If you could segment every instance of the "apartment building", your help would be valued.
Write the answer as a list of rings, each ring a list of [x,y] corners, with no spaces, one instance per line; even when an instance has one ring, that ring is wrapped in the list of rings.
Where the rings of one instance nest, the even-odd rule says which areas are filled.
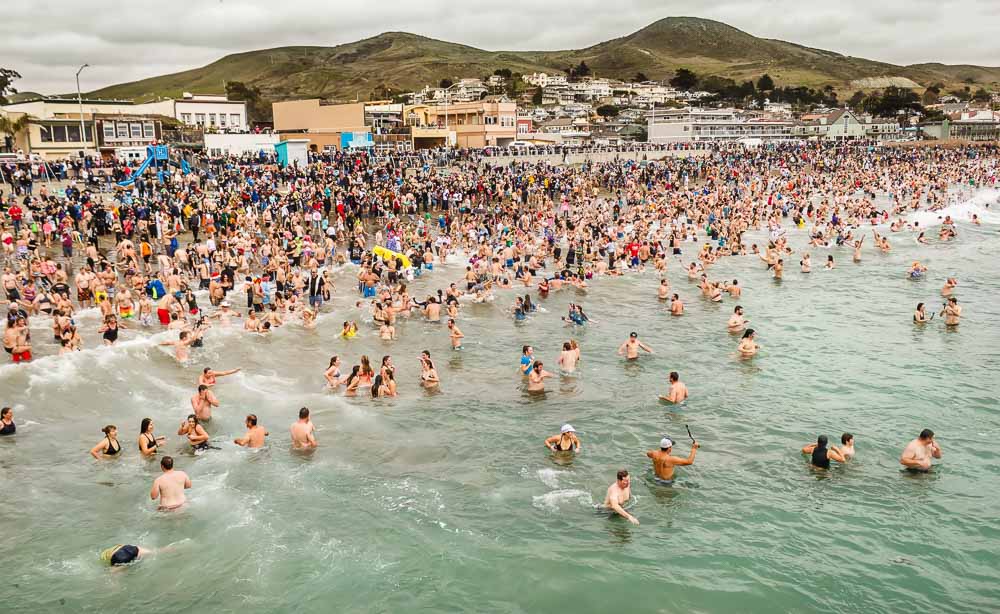
[[[743,119],[736,109],[701,109],[688,107],[681,109],[656,109],[647,114],[647,131],[649,143],[665,143],[726,140],[734,141],[744,139],[775,140],[785,140],[792,139],[795,122],[791,120],[757,119]]]
[[[231,132],[246,132],[249,128],[246,101],[229,101],[226,95],[198,95],[185,92],[180,99],[169,99],[135,105],[144,113],[162,115],[174,118],[186,125],[208,131]]]
[[[502,97],[489,97],[483,100],[431,106],[426,109],[428,124],[454,132],[453,145],[463,148],[481,148],[487,146],[504,146],[516,139],[517,121],[517,104]]]

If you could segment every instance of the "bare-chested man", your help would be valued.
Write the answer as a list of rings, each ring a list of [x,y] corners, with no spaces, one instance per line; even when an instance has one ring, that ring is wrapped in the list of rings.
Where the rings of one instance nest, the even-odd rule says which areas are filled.
[[[734,312],[727,322],[727,330],[731,333],[738,333],[744,330],[749,321],[744,318],[744,311],[742,306],[738,305],[734,308]]]
[[[640,349],[648,353],[652,354],[653,350],[648,346],[637,339],[637,332],[632,331],[630,334],[629,339],[620,346],[617,353],[625,356],[627,360],[637,360],[639,357],[639,351]]]
[[[623,469],[617,472],[617,481],[608,487],[604,506],[625,518],[633,524],[639,525],[639,520],[621,507],[628,502],[631,496],[630,485],[630,477],[627,470]]]
[[[655,476],[658,482],[667,485],[673,485],[675,466],[687,466],[693,464],[697,450],[700,446],[696,441],[692,442],[691,452],[687,458],[675,457],[671,455],[673,445],[673,441],[668,437],[664,437],[660,443],[660,450],[647,451],[646,454],[648,458],[652,459],[653,467]]]
[[[673,371],[669,373],[670,388],[667,395],[660,395],[658,399],[668,402],[676,404],[683,402],[688,398],[688,390],[685,384],[679,381],[679,372]]]
[[[941,312],[940,315],[945,318],[945,324],[948,326],[956,326],[959,324],[962,311],[962,307],[958,305],[957,297],[950,297]]]
[[[150,493],[150,499],[155,500],[159,499],[159,510],[164,511],[178,509],[186,503],[186,498],[184,490],[192,487],[191,479],[185,472],[173,469],[173,459],[169,456],[164,456],[159,463],[163,474],[154,480]]]
[[[211,420],[212,414],[212,407],[219,407],[219,401],[206,384],[199,384],[197,393],[190,398],[191,407],[199,421],[207,421]]]
[[[932,465],[931,458],[941,459],[943,453],[935,440],[935,435],[933,431],[929,429],[924,429],[917,438],[911,441],[905,448],[902,453],[900,460],[901,465],[912,471],[925,472],[929,471]]]
[[[318,444],[314,437],[315,428],[310,418],[310,410],[304,407],[299,410],[297,422],[293,423],[290,428],[290,431],[293,449],[303,449],[307,450],[316,448]]]
[[[238,438],[234,440],[235,445],[245,446],[249,448],[262,448],[265,444],[265,439],[269,434],[267,430],[258,424],[258,417],[254,414],[250,414],[246,416],[245,424],[248,430],[243,438]]]

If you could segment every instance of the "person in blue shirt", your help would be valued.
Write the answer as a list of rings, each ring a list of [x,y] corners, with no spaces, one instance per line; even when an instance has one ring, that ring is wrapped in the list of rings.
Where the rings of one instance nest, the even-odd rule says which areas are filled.
[[[165,295],[166,292],[162,282],[159,278],[153,278],[146,284],[146,291],[149,296],[155,300],[157,300]]]
[[[534,364],[533,349],[530,345],[524,345],[522,349],[522,356],[520,360],[520,370],[522,375],[527,376],[530,372]]]

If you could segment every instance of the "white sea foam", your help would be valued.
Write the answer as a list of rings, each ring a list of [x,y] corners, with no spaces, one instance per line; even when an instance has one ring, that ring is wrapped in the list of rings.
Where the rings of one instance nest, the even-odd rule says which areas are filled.
[[[927,228],[941,225],[946,216],[950,216],[955,222],[970,222],[975,213],[981,222],[991,224],[1000,224],[1000,189],[986,189],[961,202],[953,204],[936,211],[920,211],[909,215],[907,219],[910,223],[917,222],[920,228]]]
[[[554,489],[559,487],[558,483],[560,475],[564,473],[551,468],[537,470],[537,474],[540,480],[547,486]]]
[[[587,506],[593,506],[593,501],[591,495],[586,491],[575,489],[566,489],[564,490],[555,490],[532,498],[532,504],[535,508],[547,511],[555,512],[560,510],[561,505],[575,501]]]

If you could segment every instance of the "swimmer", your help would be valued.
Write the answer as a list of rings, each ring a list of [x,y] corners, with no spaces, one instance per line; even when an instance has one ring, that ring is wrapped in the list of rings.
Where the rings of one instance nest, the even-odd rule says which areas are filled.
[[[617,472],[617,481],[608,487],[604,503],[604,507],[613,511],[635,525],[639,525],[639,520],[623,509],[623,505],[628,502],[631,496],[630,483],[630,477],[627,470],[623,469]]]
[[[803,257],[800,261],[800,268],[802,273],[811,273],[811,261],[810,256],[807,251],[803,256]]]
[[[654,472],[657,482],[667,485],[672,485],[674,480],[674,470],[675,466],[688,466],[694,463],[696,452],[700,445],[695,441],[692,442],[691,450],[687,458],[675,457],[671,455],[673,445],[673,441],[668,437],[664,437],[660,443],[660,450],[646,451],[646,456],[652,460]]]
[[[153,435],[153,419],[146,417],[141,422],[140,434],[138,440],[138,446],[142,456],[148,458],[156,454],[159,446],[163,445],[166,441],[166,437],[162,436],[157,437]]]
[[[950,297],[939,314],[944,317],[946,326],[958,326],[962,312],[962,307],[958,305],[957,297]]]
[[[755,344],[756,333],[754,329],[747,329],[744,333],[738,345],[738,352],[744,357],[753,357],[761,347],[756,343]]]
[[[206,384],[199,384],[196,394],[191,397],[190,404],[198,419],[202,421],[209,421],[212,417],[212,407],[219,407],[219,401]]]
[[[801,453],[811,455],[810,462],[812,466],[820,468],[829,469],[831,460],[843,463],[848,461],[837,447],[827,448],[828,438],[824,435],[819,435],[815,444],[808,444],[801,449]]]
[[[422,372],[421,373],[421,379],[422,385],[426,388],[434,388],[438,386],[440,382],[437,372],[432,361],[431,360],[429,351],[425,350],[421,353],[420,359]]]
[[[552,374],[543,370],[543,361],[536,361],[533,365],[528,377],[528,383],[527,390],[533,392],[539,392],[544,391],[544,379],[552,376]]]
[[[327,382],[327,387],[332,390],[337,389],[343,382],[340,371],[341,361],[338,356],[333,356],[330,360],[328,367],[324,373],[324,377]]]
[[[745,319],[743,315],[744,311],[742,306],[738,305],[734,308],[734,312],[727,322],[727,330],[731,333],[737,333],[744,330],[749,321]]]
[[[671,315],[675,316],[679,316],[683,315],[684,311],[684,306],[678,294],[674,293],[671,298],[670,309]]]
[[[958,284],[957,279],[950,277],[946,279],[946,281],[941,291],[941,295],[946,298],[950,297],[952,294],[954,289]]]
[[[669,281],[665,278],[661,279],[657,294],[658,300],[664,301],[669,298],[669,294],[670,286]]]
[[[549,437],[544,442],[545,446],[553,452],[571,452],[578,453],[581,448],[581,444],[572,425],[565,424],[561,427],[560,434]]]
[[[16,435],[16,426],[13,419],[13,412],[11,407],[3,407],[0,411],[0,436]]]
[[[574,372],[580,359],[579,349],[574,349],[571,342],[564,342],[557,363],[564,372]]]
[[[154,554],[155,550],[132,545],[125,545],[119,544],[102,551],[100,557],[102,561],[113,567],[123,566],[138,561],[144,557],[150,556]]]
[[[913,315],[913,322],[916,324],[920,324],[928,322],[933,319],[934,315],[936,315],[932,313],[929,318],[925,311],[925,307],[923,302],[921,302],[916,305],[916,310]]]
[[[671,403],[678,404],[684,401],[688,398],[688,390],[685,384],[679,381],[679,372],[673,371],[669,375],[670,388],[667,395],[660,395],[658,399]]]
[[[214,386],[217,382],[217,378],[226,376],[238,373],[241,369],[239,368],[222,371],[215,371],[210,368],[206,367],[203,372],[199,377],[199,385],[203,385],[209,387]]]
[[[531,371],[534,362],[533,351],[533,347],[525,344],[522,348],[522,356],[520,359],[520,364],[519,368],[522,375],[527,377]]]
[[[298,420],[290,426],[290,432],[293,449],[298,449],[307,450],[316,448],[318,445],[314,436],[315,428],[310,418],[310,410],[303,406],[299,411],[298,416]]]
[[[654,353],[650,347],[637,340],[637,332],[632,331],[629,336],[629,339],[624,342],[618,349],[618,355],[624,355],[627,360],[637,360],[639,357],[639,351],[640,349],[650,354]]]
[[[900,464],[912,471],[926,472],[932,468],[932,458],[938,459],[942,458],[942,450],[936,441],[934,432],[929,429],[924,429],[917,438],[911,441],[904,449],[901,455]]]
[[[265,438],[269,435],[268,431],[258,424],[258,417],[254,414],[248,414],[245,420],[245,424],[248,430],[243,438],[234,439],[235,445],[244,446],[250,448],[262,448],[265,444]]]
[[[908,274],[911,279],[916,279],[920,278],[928,271],[928,267],[924,266],[918,261],[914,261],[909,269]]]
[[[103,439],[90,450],[90,454],[96,459],[115,457],[120,453],[121,447],[117,439],[117,427],[114,425],[107,425],[102,430],[105,436]]]
[[[177,435],[186,435],[189,443],[195,451],[209,449],[209,436],[201,424],[195,414],[191,414],[180,424]]]
[[[171,346],[175,347],[175,357],[178,362],[186,362],[189,357],[189,348],[200,336],[197,337],[188,331],[182,330],[179,334],[179,340],[169,341],[159,343],[160,346]]]
[[[154,480],[150,493],[151,500],[159,500],[158,510],[165,511],[178,509],[186,503],[186,498],[184,490],[192,488],[192,481],[184,471],[174,470],[173,458],[165,455],[160,462],[162,474]]]
[[[447,324],[449,331],[449,335],[453,350],[462,350],[462,340],[465,336],[455,323],[455,319],[449,319]]]

